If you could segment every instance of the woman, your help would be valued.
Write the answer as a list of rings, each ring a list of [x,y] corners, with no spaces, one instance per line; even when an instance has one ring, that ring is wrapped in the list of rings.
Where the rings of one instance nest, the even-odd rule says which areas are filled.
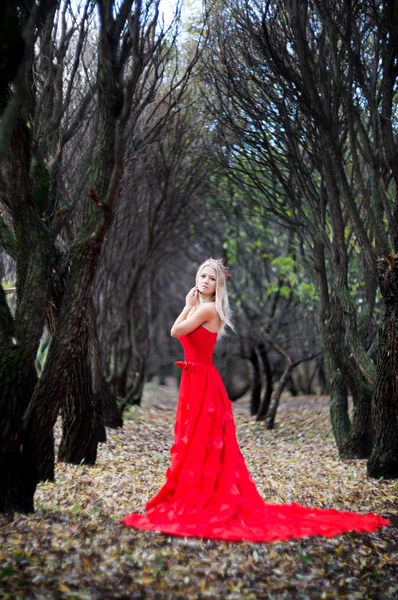
[[[219,374],[212,362],[212,356],[217,337],[222,335],[226,325],[231,326],[226,283],[229,274],[221,259],[217,260],[210,258],[199,267],[196,277],[196,286],[187,294],[185,307],[172,326],[171,335],[178,338],[185,350],[185,361],[176,363],[183,369],[177,409],[174,444],[170,450],[171,461],[163,488],[147,503],[145,515],[133,514],[123,518],[123,524],[137,528],[153,530],[184,537],[192,536],[228,540],[242,540],[263,542],[315,535],[331,537],[350,530],[369,532],[389,523],[381,517],[370,514],[362,515],[350,512],[307,508],[296,504],[282,505],[267,505],[259,494],[249,473],[237,442],[231,404]]]

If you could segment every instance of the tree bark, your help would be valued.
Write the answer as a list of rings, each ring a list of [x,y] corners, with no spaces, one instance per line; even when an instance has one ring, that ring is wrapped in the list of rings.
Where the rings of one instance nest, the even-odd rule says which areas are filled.
[[[91,299],[92,283],[101,247],[101,240],[92,236],[76,245],[71,263],[70,273],[55,331],[44,369],[34,391],[33,396],[24,415],[21,436],[21,450],[32,480],[36,483],[32,490],[32,507],[35,488],[40,480],[47,478],[46,465],[49,457],[53,428],[64,400],[69,389],[69,378],[71,365],[75,367],[81,357],[78,341],[83,339],[85,334],[87,308]],[[89,434],[89,445],[85,448],[91,459],[93,455],[92,444],[92,433]],[[75,385],[86,385],[87,378],[83,377]],[[78,369],[77,377],[82,376]]]
[[[256,348],[252,345],[250,356],[250,361],[252,365],[253,371],[252,386],[250,406],[250,412],[252,416],[257,415],[260,406],[261,398],[261,380],[259,360],[257,355]]]
[[[381,285],[385,300],[385,311],[380,332],[376,382],[373,397],[372,415],[373,419],[373,449],[367,465],[368,475],[372,477],[394,478],[398,477],[398,277],[397,271],[388,270],[381,281]]]
[[[351,429],[350,419],[348,413],[348,397],[347,388],[344,382],[342,374],[337,365],[335,358],[336,352],[335,348],[336,344],[335,339],[336,334],[338,335],[341,325],[341,319],[334,315],[333,321],[331,313],[334,303],[331,303],[329,295],[325,262],[325,251],[324,244],[321,237],[315,240],[314,249],[314,260],[317,285],[319,293],[319,316],[321,329],[323,353],[325,367],[329,377],[330,396],[329,401],[329,408],[333,433],[340,456],[344,456],[346,451],[346,441]],[[333,332],[332,345],[330,336]]]
[[[61,461],[76,464],[95,464],[98,442],[106,440],[106,436],[103,421],[102,407],[94,393],[92,372],[90,362],[89,341],[91,322],[87,320],[81,339],[76,342],[78,349],[73,363],[68,366],[68,390],[66,398],[61,410],[62,418],[62,429],[63,433],[57,457]]]
[[[3,331],[0,352],[0,410],[2,414],[1,430],[1,456],[0,511],[20,510],[26,512],[33,511],[33,495],[38,480],[53,477],[54,453],[54,442],[52,428],[46,431],[42,441],[46,448],[40,475],[31,468],[24,451],[22,417],[31,399],[37,384],[35,361],[45,322],[45,310],[50,269],[51,241],[48,229],[36,212],[32,194],[32,182],[30,176],[30,134],[24,119],[19,119],[14,129],[9,155],[10,160],[8,175],[10,211],[12,215],[16,239],[17,279],[17,302],[15,320],[7,314],[6,303],[0,299],[1,308],[0,327]],[[4,329],[9,327],[12,321],[12,336]]]
[[[98,329],[97,320],[94,315],[94,309],[91,303],[90,321],[91,325],[90,332],[90,357],[92,381],[92,386],[95,402],[97,409],[102,415],[103,425],[99,434],[99,442],[106,442],[106,434],[104,426],[112,428],[122,427],[123,423],[121,411],[117,405],[116,398],[112,393],[106,380],[104,373],[102,361],[102,351],[98,335]]]
[[[33,496],[36,485],[34,474],[30,471],[29,464],[24,461],[24,457],[21,451],[21,422],[23,413],[29,401],[36,382],[36,373],[31,362],[27,361],[21,348],[14,346],[6,346],[2,342],[0,352],[0,379],[1,383],[0,392],[0,513],[17,511],[26,512],[33,512]]]
[[[342,283],[343,276],[338,283],[342,289],[331,298],[328,290],[323,243],[318,239],[314,247],[315,270],[320,298],[320,321],[325,365],[330,379],[330,412],[333,431],[340,457],[348,458],[367,458],[370,454],[372,442],[370,388],[364,377],[354,361],[350,359],[344,339],[344,313],[342,304],[340,300],[345,288]],[[354,407],[352,423],[348,411],[348,389],[352,392]]]
[[[348,412],[348,391],[340,371],[334,367],[330,382],[330,391],[329,410],[333,432],[337,447],[340,457],[345,458],[350,457],[350,452],[347,452],[347,443],[351,430],[351,424]]]
[[[256,421],[265,420],[269,409],[273,390],[273,383],[272,372],[268,357],[264,343],[260,343],[258,348],[263,368],[263,375],[265,382],[265,390],[259,407],[258,408]]]
[[[287,359],[286,367],[277,387],[273,398],[272,403],[269,409],[267,417],[267,429],[270,430],[274,429],[275,420],[280,401],[281,396],[288,382],[290,376],[294,365],[292,363],[290,359]]]

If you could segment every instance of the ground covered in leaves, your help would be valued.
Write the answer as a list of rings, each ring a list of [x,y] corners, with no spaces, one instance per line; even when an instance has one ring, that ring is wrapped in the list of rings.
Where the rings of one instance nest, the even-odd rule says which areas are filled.
[[[251,472],[264,498],[271,503],[296,501],[305,505],[378,513],[391,518],[395,525],[373,534],[350,533],[333,539],[310,538],[270,544],[234,543],[175,538],[151,532],[139,532],[120,526],[119,521],[125,514],[142,510],[146,501],[162,484],[172,438],[176,390],[152,385],[147,388],[144,406],[131,411],[122,430],[108,432],[108,442],[100,446],[98,462],[94,468],[57,464],[55,482],[41,484],[36,493],[36,513],[0,519],[0,598],[45,599],[49,598],[104,599],[245,599],[304,600],[308,599],[387,600],[398,599],[398,546],[397,513],[398,481],[377,481],[367,478],[365,460],[340,461],[337,455],[328,418],[327,399],[313,397],[283,398],[275,430],[271,432],[248,417],[247,401],[235,403],[235,410],[238,438]]]

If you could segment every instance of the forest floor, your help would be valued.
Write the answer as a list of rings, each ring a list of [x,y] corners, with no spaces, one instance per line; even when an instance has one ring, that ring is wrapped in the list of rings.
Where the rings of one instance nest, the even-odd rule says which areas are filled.
[[[128,513],[142,511],[147,500],[162,485],[172,441],[176,391],[174,386],[164,387],[148,384],[143,407],[131,409],[122,430],[108,430],[108,443],[100,445],[97,466],[91,467],[56,464],[56,482],[40,484],[36,496],[36,512],[31,515],[14,515],[0,520],[0,599],[151,599],[284,600],[331,599],[398,600],[398,481],[378,481],[367,478],[365,460],[339,460],[331,432],[326,397],[283,397],[274,432],[249,417],[247,400],[239,400],[234,406],[238,438],[251,473],[266,501],[273,503],[297,502],[305,505],[377,513],[391,519],[393,525],[372,534],[349,533],[332,539],[310,538],[265,544],[227,542],[177,538],[152,532],[139,532],[120,525],[119,520]]]

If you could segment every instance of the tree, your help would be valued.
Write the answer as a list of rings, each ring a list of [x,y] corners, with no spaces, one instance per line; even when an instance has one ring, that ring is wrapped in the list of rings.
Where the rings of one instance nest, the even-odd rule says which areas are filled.
[[[152,102],[164,73],[164,67],[173,52],[174,29],[164,30],[158,27],[159,1],[155,0],[144,6],[141,0],[125,0],[121,2],[87,1],[83,8],[66,1],[53,6],[40,32],[37,55],[32,53],[24,64],[23,79],[29,93],[24,104],[22,116],[13,130],[7,166],[6,192],[2,198],[4,209],[1,239],[3,247],[16,260],[17,304],[15,316],[10,311],[0,286],[0,310],[1,352],[0,371],[1,443],[0,510],[33,511],[33,495],[39,479],[53,477],[54,454],[52,431],[61,406],[64,413],[64,435],[61,449],[62,459],[77,462],[94,463],[98,441],[103,439],[103,381],[92,304],[92,290],[99,262],[120,196],[127,128],[132,131],[144,109]],[[80,134],[84,139],[85,160],[80,163],[79,177],[67,180],[68,164],[73,163],[73,139]],[[46,362],[38,379],[35,368],[35,360],[46,321],[52,338]],[[181,74],[176,73],[168,87],[176,92],[161,122],[166,123],[189,76],[188,69]],[[97,53],[93,52],[87,35],[88,29],[97,38]],[[89,140],[83,136],[87,128],[93,133]]]
[[[301,254],[301,263],[305,263],[305,251],[295,250],[295,234],[291,228],[267,221],[266,216],[261,208],[251,206],[236,188],[227,202],[222,193],[223,187],[220,182],[217,187],[220,204],[224,203],[227,217],[224,246],[228,263],[234,270],[234,276],[231,280],[232,297],[237,308],[235,315],[236,328],[242,342],[243,356],[251,362],[254,377],[251,402],[251,413],[257,416],[257,420],[266,420],[272,429],[276,411],[272,418],[271,403],[276,408],[281,394],[286,386],[296,392],[292,377],[294,368],[303,362],[311,360],[320,354],[318,329],[312,308],[316,297],[315,290],[296,255]],[[273,397],[273,378],[280,378]]]
[[[381,186],[372,187],[378,176],[374,173],[367,178],[368,165],[365,154],[353,153],[353,105],[357,114],[358,131],[366,132],[377,116],[366,111],[363,95],[356,95],[353,75],[355,62],[350,47],[355,47],[353,40],[367,40],[367,28],[372,21],[371,29],[382,43],[385,27],[377,28],[385,17],[372,11],[368,22],[364,5],[348,8],[347,3],[288,3],[236,2],[220,5],[214,21],[213,60],[209,69],[209,82],[216,91],[217,101],[214,111],[223,139],[223,159],[233,177],[256,203],[262,201],[270,212],[296,229],[310,244],[313,254],[313,268],[317,278],[324,353],[331,377],[331,412],[337,444],[342,455],[367,456],[371,449],[370,426],[370,394],[376,379],[376,370],[369,352],[368,336],[375,304],[377,252],[387,252],[382,222],[374,217],[375,208],[367,215],[370,202],[388,207],[381,197]],[[353,247],[362,248],[364,279],[371,282],[367,286],[369,314],[359,324],[348,278]],[[379,55],[373,56],[370,49],[363,55],[365,72],[374,74]],[[355,407],[352,423],[348,418],[347,388],[352,392]],[[391,443],[391,424],[384,423]],[[375,189],[375,194],[369,200],[369,190]],[[368,136],[366,150],[372,145]]]
[[[195,114],[196,102],[189,102],[187,93],[183,103],[171,116],[160,139],[147,132],[154,124],[150,121],[140,125],[140,139],[135,138],[125,172],[125,181],[117,213],[109,235],[108,250],[103,256],[96,283],[96,300],[100,322],[100,333],[104,354],[109,357],[106,366],[107,377],[111,387],[117,397],[122,410],[131,404],[140,403],[145,376],[153,323],[157,321],[161,301],[154,282],[160,270],[171,268],[173,260],[173,248],[178,247],[194,198],[203,186],[206,163],[202,156],[199,132],[200,121]],[[165,107],[160,103],[158,119],[164,113]],[[167,285],[160,289],[167,295]]]

